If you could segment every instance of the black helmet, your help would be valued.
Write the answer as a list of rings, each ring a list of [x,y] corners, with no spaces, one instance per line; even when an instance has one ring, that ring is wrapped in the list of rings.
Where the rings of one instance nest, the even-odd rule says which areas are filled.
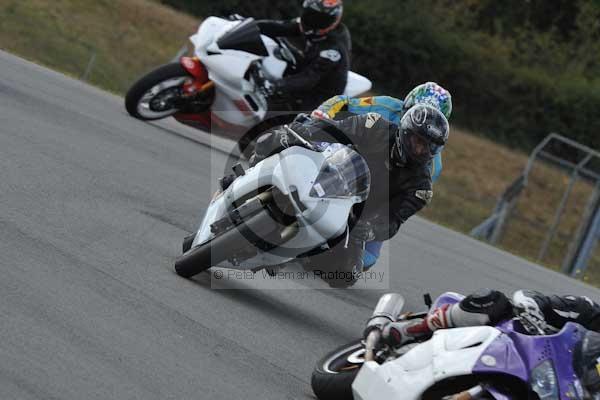
[[[343,10],[342,0],[304,0],[302,7],[303,9],[300,19],[300,25],[304,34],[308,36],[323,36],[337,27],[341,21]]]
[[[584,389],[588,392],[590,396],[600,393],[600,333],[592,331],[587,331],[582,340],[576,347],[574,352],[573,363],[574,369]]]
[[[396,134],[396,138],[393,155],[398,164],[404,164],[409,161],[420,164],[427,164],[434,156],[440,152],[447,141],[449,136],[449,124],[445,116],[437,109],[429,105],[421,104],[417,104],[408,110],[401,119],[399,128]]]

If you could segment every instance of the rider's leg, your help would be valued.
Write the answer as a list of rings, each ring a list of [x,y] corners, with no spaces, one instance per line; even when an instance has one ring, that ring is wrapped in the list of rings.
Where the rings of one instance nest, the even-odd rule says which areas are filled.
[[[571,296],[573,295],[560,296],[556,295],[548,296],[538,292],[529,290],[519,290],[514,293],[512,300],[515,307],[519,312],[525,312],[531,316],[557,329],[561,329],[567,322],[575,322],[581,324],[587,329],[598,331],[600,330],[600,306],[589,298],[584,296]]]
[[[434,183],[438,180],[442,170],[443,165],[442,164],[442,157],[441,153],[438,153],[431,162],[431,170],[432,182],[435,182]]]
[[[344,240],[326,252],[311,257],[303,263],[306,269],[313,271],[315,277],[320,278],[327,282],[331,287],[340,288],[346,288],[352,286],[356,281],[358,277],[358,272],[362,271],[363,263],[364,243],[360,243],[348,237],[348,240]]]
[[[363,270],[369,270],[373,266],[374,266],[380,256],[381,249],[383,245],[383,242],[377,241],[371,241],[366,243],[365,248],[363,259]]]
[[[391,323],[386,326],[383,333],[384,338],[392,345],[400,345],[417,338],[429,335],[439,329],[458,327],[477,326],[497,323],[508,317],[512,316],[512,306],[509,300],[502,292],[484,289],[467,297],[457,304],[451,305],[447,304],[434,310],[426,318]]]
[[[254,153],[251,157],[249,161],[250,168],[258,163],[266,158],[274,149],[274,132],[269,132],[264,134],[258,138],[255,146]]]

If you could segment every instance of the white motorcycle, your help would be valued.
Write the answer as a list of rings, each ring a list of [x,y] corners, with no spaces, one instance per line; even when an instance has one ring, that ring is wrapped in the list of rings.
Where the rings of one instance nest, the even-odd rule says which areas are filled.
[[[181,122],[208,130],[215,124],[229,132],[247,132],[271,117],[263,87],[264,79],[275,80],[282,78],[288,66],[295,64],[294,54],[286,43],[261,34],[256,21],[250,18],[234,21],[216,17],[209,17],[203,21],[198,30],[190,39],[194,46],[194,57],[182,57],[180,61],[162,66],[143,77],[132,86],[126,95],[125,106],[130,115],[141,120],[157,120],[172,116]],[[356,96],[371,89],[371,80],[349,71],[345,95]],[[293,116],[288,113],[284,118],[281,114],[266,128],[290,122]],[[262,126],[261,131],[267,130]]]
[[[370,187],[370,173],[366,162],[355,150],[340,144],[327,144],[319,151],[286,125],[281,129],[287,129],[303,146],[293,146],[267,158],[246,170],[239,164],[233,167],[237,177],[224,191],[218,192],[212,200],[196,233],[186,238],[183,243],[183,254],[175,261],[175,270],[181,276],[188,278],[211,267],[221,267],[233,269],[257,271],[265,267],[279,266],[295,259],[309,257],[326,251],[348,237],[355,204],[361,204],[367,199]]]
[[[437,330],[433,335],[393,348],[381,341],[381,328],[388,322],[425,317],[428,313],[403,313],[404,298],[397,294],[386,294],[380,299],[367,326],[365,340],[358,340],[330,352],[317,363],[311,381],[313,390],[319,400],[485,400],[523,400],[597,399],[583,389],[576,367],[584,354],[588,354],[600,340],[600,335],[574,323],[567,323],[559,332],[549,334],[539,327],[538,320],[524,312],[512,319],[504,320],[493,326],[479,326]],[[435,309],[445,304],[457,304],[464,296],[456,293],[448,292],[441,295],[431,307],[431,300],[426,296],[430,309]]]

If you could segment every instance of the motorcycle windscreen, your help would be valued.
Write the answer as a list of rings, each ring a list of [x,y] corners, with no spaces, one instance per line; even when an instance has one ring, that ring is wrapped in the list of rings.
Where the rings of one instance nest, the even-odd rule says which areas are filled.
[[[217,40],[217,44],[219,48],[225,50],[225,49],[236,50],[247,52],[261,56],[268,56],[269,54],[262,40],[260,31],[257,22],[252,19],[247,19],[226,33]]]
[[[311,197],[324,198],[346,198],[357,197],[361,202],[366,200],[369,193],[371,181],[370,172],[366,161],[355,151],[346,146],[338,145],[337,150],[333,151],[326,159],[321,169],[309,194]]]

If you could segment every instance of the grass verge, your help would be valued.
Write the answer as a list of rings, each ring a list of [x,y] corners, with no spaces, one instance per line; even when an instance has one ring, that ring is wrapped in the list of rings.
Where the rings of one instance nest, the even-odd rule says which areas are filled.
[[[96,58],[86,80],[91,83],[113,92],[123,94],[132,82],[150,69],[171,59],[186,41],[189,35],[197,29],[199,20],[186,14],[178,12],[154,2],[146,0],[31,0],[25,1],[5,0],[0,3],[0,48],[78,78],[83,76],[91,59]]]

